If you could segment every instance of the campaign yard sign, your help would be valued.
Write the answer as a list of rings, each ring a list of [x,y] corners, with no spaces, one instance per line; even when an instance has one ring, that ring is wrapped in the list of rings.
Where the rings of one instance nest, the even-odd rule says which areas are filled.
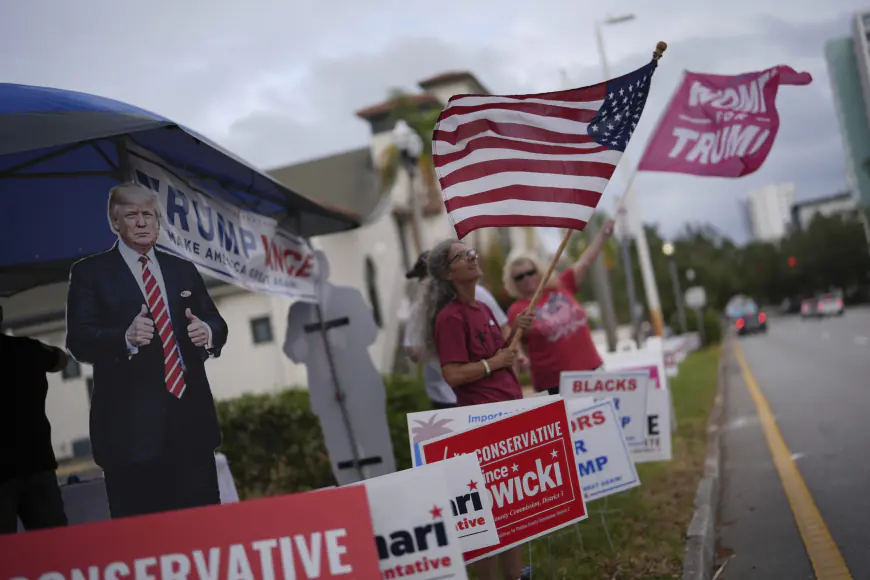
[[[648,373],[649,381],[645,424],[646,428],[642,445],[629,446],[636,463],[666,461],[672,459],[672,431],[670,427],[676,422],[673,416],[668,380],[664,370],[664,362],[661,338],[649,338],[643,349],[632,352],[614,353],[601,353],[606,371],[639,370]]]
[[[558,400],[559,396],[546,396],[485,404],[419,412],[407,414],[409,436],[413,465],[417,466],[424,464],[420,451],[420,444],[425,441],[446,435],[466,431],[485,424]]]
[[[624,437],[620,418],[611,398],[591,403],[584,399],[566,399],[567,410],[583,497],[587,502],[631,489],[641,484],[627,443]]]
[[[380,577],[376,546],[372,541],[373,532],[366,490],[359,487],[335,489],[148,515],[10,535],[0,536],[0,572],[3,580],[111,580],[124,578],[174,580],[189,578],[251,580],[314,580]]]
[[[501,552],[586,518],[587,514],[580,487],[569,428],[565,401],[560,398],[554,402],[515,414],[470,430],[433,439],[422,443],[422,457],[426,464],[465,454],[475,454],[484,473],[485,488],[491,500],[499,537],[498,545],[466,553],[465,558],[468,563]]]
[[[352,486],[363,486],[367,493],[381,573],[378,577],[387,580],[406,578],[417,580],[467,580],[460,541],[455,532],[451,511],[446,472],[452,467],[450,460],[439,464],[428,465],[370,479]]]
[[[444,495],[450,506],[449,515],[452,519],[454,532],[459,540],[463,553],[495,545],[500,542],[492,510],[491,498],[486,494],[483,474],[477,456],[467,454],[434,464],[421,466],[413,469],[425,471],[442,470],[446,483]],[[372,482],[378,482],[394,476],[394,473],[352,485],[366,485]],[[386,507],[391,510],[395,506],[391,504]]]
[[[648,385],[650,381],[648,370],[628,370],[626,371],[562,371],[560,377],[560,394],[563,398],[572,399],[579,397],[592,397],[596,402],[611,397],[615,407],[619,414],[625,440],[631,445],[642,444],[646,432],[645,428]]]
[[[477,456],[467,454],[437,463],[416,468],[421,469],[443,464],[454,524],[455,532],[460,541],[463,553],[482,549],[499,544],[499,537],[492,509],[492,500],[485,490],[485,479]]]
[[[191,185],[154,154],[134,145],[129,145],[130,163],[137,183],[155,192],[162,216],[157,245],[160,249],[191,261],[202,271],[225,282],[233,284],[251,291],[284,296],[309,302],[316,301],[317,264],[311,248],[304,239],[281,226],[277,220],[252,212],[243,210]]]

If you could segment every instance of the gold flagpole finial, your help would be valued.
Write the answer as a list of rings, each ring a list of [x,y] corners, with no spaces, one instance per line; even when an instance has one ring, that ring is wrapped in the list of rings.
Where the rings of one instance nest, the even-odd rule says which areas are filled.
[[[657,61],[660,59],[667,48],[667,44],[663,41],[659,41],[653,54],[653,61]]]

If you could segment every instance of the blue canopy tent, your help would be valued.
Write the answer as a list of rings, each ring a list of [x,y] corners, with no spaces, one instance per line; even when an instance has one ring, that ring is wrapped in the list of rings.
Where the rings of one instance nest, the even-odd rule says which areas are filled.
[[[0,83],[0,298],[37,286],[67,280],[70,265],[82,257],[109,248],[116,238],[106,225],[107,192],[113,185],[130,180],[128,144],[132,143],[161,157],[179,176],[238,207],[277,219],[289,231],[307,237],[349,230],[360,226],[359,218],[326,207],[291,190],[259,170],[191,130],[158,115],[125,103],[83,93],[33,86]]]

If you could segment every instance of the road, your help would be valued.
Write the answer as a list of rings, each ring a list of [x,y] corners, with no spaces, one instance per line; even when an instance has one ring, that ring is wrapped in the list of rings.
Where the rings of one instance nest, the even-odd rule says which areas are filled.
[[[789,451],[827,527],[853,578],[870,578],[870,309],[853,309],[836,318],[803,321],[798,317],[771,318],[768,334],[740,337],[738,343],[758,387],[766,399]],[[719,521],[719,555],[731,556],[720,579],[814,579],[813,568],[764,435],[757,410],[735,357],[731,355],[726,366],[728,377],[725,429],[723,435],[723,474]]]

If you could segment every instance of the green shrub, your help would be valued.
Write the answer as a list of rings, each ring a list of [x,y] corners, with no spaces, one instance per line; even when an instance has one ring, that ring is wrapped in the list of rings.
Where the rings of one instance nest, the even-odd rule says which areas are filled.
[[[307,389],[291,389],[275,393],[252,395],[217,402],[217,411],[223,434],[222,452],[227,456],[240,497],[244,499],[305,491],[335,484],[319,421],[310,408],[310,401]],[[398,470],[411,468],[406,414],[431,408],[422,381],[416,377],[385,377],[388,423]]]
[[[711,345],[720,342],[722,337],[722,325],[719,317],[715,311],[710,309],[705,309],[702,316],[703,334],[705,345]],[[694,310],[688,309],[686,313],[688,332],[697,332],[699,327],[697,314]],[[679,328],[676,324],[673,328]]]

